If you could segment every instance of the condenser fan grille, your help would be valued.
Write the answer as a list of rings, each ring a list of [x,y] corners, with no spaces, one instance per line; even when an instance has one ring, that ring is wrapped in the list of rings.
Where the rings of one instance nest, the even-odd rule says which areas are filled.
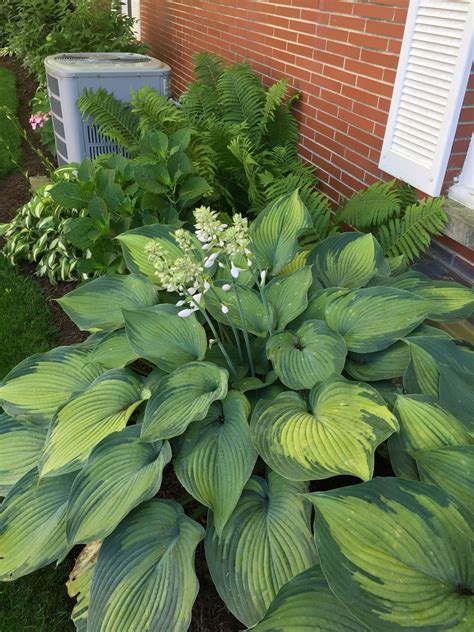
[[[110,64],[117,63],[123,63],[134,64],[152,61],[152,58],[145,56],[138,55],[128,56],[114,55],[112,56],[96,54],[98,55],[83,55],[79,54],[75,55],[69,55],[65,54],[63,55],[58,55],[54,58],[58,61],[70,61],[88,63],[97,63],[97,62]]]

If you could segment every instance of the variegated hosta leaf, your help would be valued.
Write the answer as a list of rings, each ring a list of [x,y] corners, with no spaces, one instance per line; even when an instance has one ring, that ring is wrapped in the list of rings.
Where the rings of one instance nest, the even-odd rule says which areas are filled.
[[[336,288],[330,288],[320,289],[316,291],[310,296],[307,307],[299,317],[291,323],[291,328],[293,329],[299,326],[308,320],[324,320],[326,307],[329,301],[336,296],[341,296],[347,293],[350,290],[334,287]]]
[[[94,569],[101,543],[97,541],[89,544],[84,547],[77,558],[74,566],[69,576],[66,586],[69,597],[74,598],[76,602],[71,614],[71,618],[75,626],[77,632],[86,632],[88,611],[90,600],[90,590]]]
[[[254,476],[249,480],[233,513],[219,536],[212,524],[208,527],[205,543],[206,558],[211,575],[218,592],[231,612],[248,627],[261,620],[280,588],[295,576],[316,563],[317,556],[309,525],[309,514],[300,495],[308,489],[304,483],[287,481],[273,472],[268,472],[268,482],[259,477]]]
[[[132,274],[128,275],[105,275],[81,285],[58,300],[61,306],[68,316],[81,330],[96,331],[117,329],[123,326],[124,321],[122,310],[127,309],[136,309],[154,305],[157,301],[156,291],[152,283],[142,275]]]
[[[439,380],[439,398],[443,406],[449,410],[466,425],[472,435],[474,435],[474,392],[473,375],[468,373],[456,371],[444,365],[441,368]]]
[[[287,331],[275,334],[268,340],[266,348],[267,356],[272,362],[274,369],[282,383],[294,390],[309,389],[333,374],[340,373],[344,366],[347,351],[344,340],[337,332],[328,328],[323,321],[309,320],[304,323],[295,331]]]
[[[427,631],[442,630],[472,630],[474,611],[472,596],[474,587],[470,573],[472,569],[471,533],[470,518],[461,506],[443,491],[431,485],[414,481],[405,481],[394,478],[376,478],[366,483],[323,493],[307,494],[315,507],[315,535],[322,568],[330,587],[338,599],[372,630],[379,632],[422,629]]]
[[[319,565],[315,565],[295,577],[282,587],[268,609],[262,621],[248,630],[255,632],[366,632],[367,628],[361,624],[335,595],[331,591]]]
[[[394,378],[401,377],[404,373],[409,363],[410,357],[409,350],[407,346],[404,342],[400,341],[395,343],[386,349],[372,353],[364,354],[351,353],[348,357],[345,365],[345,369],[352,378],[363,381],[373,381],[388,380]]]
[[[250,406],[246,397],[237,391],[230,391],[224,400],[212,404],[205,418],[190,425],[180,440],[177,453],[173,461],[175,472],[180,482],[193,497],[213,511],[214,525],[219,535],[240,498],[244,486],[250,477],[257,458],[257,454],[252,443],[247,419],[250,412]]]
[[[389,276],[389,270],[384,258],[383,250],[371,233],[346,232],[331,236],[316,245],[308,257],[308,263],[313,264],[314,274],[319,281],[327,288],[341,287],[346,288],[359,288],[365,286],[374,276],[385,272]]]
[[[5,413],[0,413],[0,496],[4,496],[14,484],[32,468],[36,466],[47,434],[47,426],[28,424],[16,421]]]
[[[106,334],[99,333],[92,336],[85,342],[91,349],[89,361],[103,366],[107,368],[122,368],[140,358],[131,347],[124,329],[120,329]]]
[[[50,563],[67,552],[65,517],[69,492],[74,478],[74,473],[40,480],[36,468],[33,468],[18,481],[5,498],[0,508],[0,580],[12,580],[27,574]]]
[[[312,389],[310,396],[310,409],[308,410],[305,401],[294,393],[282,394],[272,401],[261,402],[255,407],[251,422],[251,433],[258,452],[269,466],[284,477],[293,480],[303,480],[322,479],[341,474],[349,474],[368,480],[373,474],[375,448],[398,428],[398,422],[376,390],[365,384],[350,382],[340,377],[332,377]]]
[[[344,337],[348,350],[360,353],[370,353],[386,348],[415,329],[426,317],[430,307],[430,302],[412,293],[395,288],[381,287],[370,287],[353,290],[342,296],[337,296],[329,300],[325,312],[326,323]]]
[[[307,258],[309,254],[309,250],[299,250],[296,254],[292,260],[280,271],[280,274],[285,275],[289,275],[298,269],[306,266]]]
[[[43,354],[37,354],[25,359],[12,370],[3,380],[0,384],[0,403],[8,414],[18,420],[45,424],[49,423],[59,405],[65,402],[73,393],[84,390],[98,377],[105,371],[104,367],[89,362],[89,350],[79,345],[73,345],[68,347],[60,347]]]
[[[421,480],[425,482],[434,484],[455,496],[472,512],[474,511],[474,497],[472,491],[472,485],[474,478],[474,445],[458,445],[456,446],[449,446],[420,451],[415,453],[416,464]]]
[[[205,331],[194,315],[184,318],[177,316],[179,309],[173,305],[163,304],[144,309],[124,311],[125,327],[131,346],[138,355],[151,361],[165,371],[172,371],[176,368],[191,361],[203,359],[207,348],[207,339]]]
[[[93,448],[106,436],[125,427],[128,420],[135,409],[150,394],[143,391],[141,382],[135,374],[126,369],[112,369],[97,379],[84,391],[71,399],[58,410],[51,423],[39,466],[41,476],[56,475],[79,469]]]
[[[418,479],[418,472],[413,454],[417,451],[451,445],[470,444],[471,440],[469,433],[463,424],[449,412],[440,406],[437,400],[429,396],[419,395],[405,395],[397,397],[395,411],[400,422],[400,432],[391,436],[388,443],[392,466],[396,474],[401,477]]]
[[[183,433],[191,422],[203,419],[206,415],[212,402],[225,398],[228,386],[228,375],[227,371],[213,364],[204,362],[193,362],[180,367],[170,374],[164,376],[158,383],[156,389],[147,403],[141,431],[142,438],[147,441],[153,441],[175,437]]]
[[[287,275],[273,278],[270,282],[264,289],[265,296],[273,308],[275,313],[275,326],[276,330],[283,329],[306,309],[308,303],[307,294],[312,282],[312,278],[311,267],[302,267]]]
[[[171,459],[171,449],[168,442],[151,443],[140,440],[140,427],[130,426],[121,431],[109,435],[95,447],[75,480],[70,493],[67,515],[66,527],[69,544],[85,543],[98,539],[103,540],[115,527],[135,506],[152,497],[157,493],[161,485],[163,469]]]
[[[182,252],[172,237],[172,233],[176,230],[176,226],[170,226],[159,224],[153,224],[136,228],[123,233],[116,238],[120,243],[126,266],[131,273],[141,273],[148,277],[153,281],[156,281],[155,269],[148,255],[146,247],[151,241],[157,242],[163,249],[165,256],[171,259],[182,256]]]
[[[250,232],[253,250],[256,255],[261,269],[271,268],[271,273],[276,276],[295,257],[298,247],[298,237],[306,229],[312,227],[312,221],[308,211],[302,201],[297,190],[277,199],[264,209],[250,225]]]
[[[228,326],[229,322],[240,330],[247,329],[247,331],[258,336],[266,336],[269,329],[275,327],[275,313],[271,304],[264,305],[260,295],[255,289],[242,285],[238,285],[226,292],[219,285],[214,285],[212,292],[206,293],[206,307],[215,320]],[[228,308],[228,313],[224,314],[221,309],[223,305]]]
[[[453,322],[462,320],[470,316],[474,310],[474,291],[470,288],[464,286],[459,283],[452,281],[441,281],[431,279],[425,275],[415,272],[409,272],[389,280],[390,287],[396,287],[407,290],[431,301],[432,305],[428,315],[431,320],[446,322]]]
[[[88,632],[107,632],[148,630],[182,632],[187,631],[191,618],[191,610],[198,591],[198,583],[194,568],[195,548],[204,536],[204,529],[197,523],[185,515],[181,506],[173,501],[155,499],[142,504],[130,513],[103,543],[99,552],[92,582],[88,615]]]

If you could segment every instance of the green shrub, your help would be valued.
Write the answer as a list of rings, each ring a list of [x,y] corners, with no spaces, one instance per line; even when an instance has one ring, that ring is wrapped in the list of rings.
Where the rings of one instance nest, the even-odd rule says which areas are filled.
[[[15,169],[21,157],[21,136],[9,119],[5,116],[4,112],[0,110],[0,178],[4,176]],[[0,108],[5,107],[9,109],[13,115],[16,115],[17,107],[17,103],[16,82],[14,73],[9,70],[0,68]]]
[[[413,271],[395,275],[374,236],[357,232],[332,235],[308,252],[299,250],[298,237],[312,225],[310,214],[295,191],[268,205],[251,225],[238,214],[224,224],[206,206],[195,209],[195,232],[155,225],[132,229],[118,236],[130,274],[103,276],[80,286],[59,300],[68,317],[91,335],[85,343],[56,349],[23,361],[0,384],[0,401],[4,410],[0,449],[17,432],[23,435],[4,463],[0,483],[10,488],[0,514],[0,576],[10,581],[63,557],[75,544],[86,544],[71,592],[79,597],[72,616],[77,628],[105,632],[126,629],[187,630],[198,587],[194,566],[194,550],[203,537],[208,568],[221,598],[243,625],[257,630],[294,629],[299,624],[333,630],[471,629],[473,585],[469,583],[472,440],[474,355],[470,347],[424,322],[464,319],[474,308],[474,292],[455,283],[434,281]],[[181,485],[207,514],[206,527],[187,516],[179,501],[155,499],[170,462]],[[375,457],[390,464],[397,476],[373,478]],[[352,476],[349,486],[340,488],[342,474]]]

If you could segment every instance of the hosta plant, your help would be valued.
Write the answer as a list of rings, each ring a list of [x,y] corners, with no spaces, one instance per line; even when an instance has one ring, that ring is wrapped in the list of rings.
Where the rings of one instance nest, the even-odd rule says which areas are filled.
[[[0,577],[13,580],[65,556],[76,545],[85,545],[67,587],[77,600],[72,616],[77,629],[94,632],[187,630],[199,586],[194,567],[194,552],[203,540],[207,565],[221,599],[247,630],[293,632],[297,630],[472,630],[473,624],[470,531],[472,502],[468,487],[472,473],[473,351],[426,321],[461,320],[473,310],[473,292],[455,283],[434,281],[415,273],[396,274],[398,262],[386,259],[372,234],[346,233],[329,237],[309,252],[300,252],[297,237],[311,225],[310,215],[296,192],[270,204],[250,226],[239,214],[227,223],[207,207],[196,208],[194,232],[156,224],[128,231],[118,237],[130,274],[104,276],[78,287],[60,300],[63,309],[81,329],[91,333],[87,341],[27,358],[1,382],[0,483],[6,495],[0,512]],[[157,494],[172,470],[187,493],[166,501]]]

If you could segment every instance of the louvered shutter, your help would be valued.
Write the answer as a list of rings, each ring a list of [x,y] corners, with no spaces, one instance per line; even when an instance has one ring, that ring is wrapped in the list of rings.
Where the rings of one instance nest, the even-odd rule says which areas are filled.
[[[473,4],[471,0],[411,0],[405,30],[388,121],[379,166],[384,171],[412,185],[430,195],[439,195],[443,181],[465,93],[473,56]]]

